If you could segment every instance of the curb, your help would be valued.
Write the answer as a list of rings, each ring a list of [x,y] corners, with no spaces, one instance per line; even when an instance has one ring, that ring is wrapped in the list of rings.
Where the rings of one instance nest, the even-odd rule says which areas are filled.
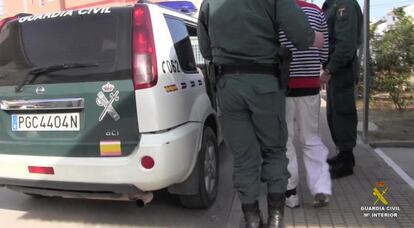
[[[369,145],[374,148],[381,147],[388,147],[407,148],[414,148],[414,141],[410,140],[380,140],[382,141],[378,141],[368,142]]]

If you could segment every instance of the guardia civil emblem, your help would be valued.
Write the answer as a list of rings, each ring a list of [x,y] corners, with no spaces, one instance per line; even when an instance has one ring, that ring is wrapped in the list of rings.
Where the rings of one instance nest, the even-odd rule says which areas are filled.
[[[120,118],[120,116],[113,106],[115,102],[119,101],[119,90],[113,91],[115,90],[115,86],[108,82],[102,86],[102,91],[98,92],[96,100],[96,104],[101,107],[103,107],[103,111],[102,111],[100,116],[99,117],[99,123],[103,120],[106,115],[110,115],[114,121],[118,121]]]

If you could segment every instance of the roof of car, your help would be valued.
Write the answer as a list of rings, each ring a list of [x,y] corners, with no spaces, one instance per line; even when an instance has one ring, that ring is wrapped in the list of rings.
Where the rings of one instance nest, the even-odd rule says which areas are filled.
[[[164,6],[158,5],[154,3],[143,3],[148,5],[151,7],[158,7],[162,12],[167,13],[172,16],[175,16],[183,19],[190,22],[197,23],[197,18],[186,14],[170,8]],[[140,4],[139,2],[138,4]]]

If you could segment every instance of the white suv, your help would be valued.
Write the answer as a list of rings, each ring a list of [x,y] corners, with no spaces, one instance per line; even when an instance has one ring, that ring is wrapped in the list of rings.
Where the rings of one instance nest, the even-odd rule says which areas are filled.
[[[152,199],[152,191],[168,187],[170,192],[179,195],[183,205],[192,208],[207,208],[215,201],[218,185],[218,143],[220,135],[216,112],[207,93],[206,81],[201,69],[205,65],[202,58],[196,63],[194,53],[197,49],[196,19],[186,15],[155,4],[140,3],[133,6],[75,10],[7,19],[0,23],[0,128],[0,185],[32,195],[95,198],[113,198],[132,200],[147,203]]]

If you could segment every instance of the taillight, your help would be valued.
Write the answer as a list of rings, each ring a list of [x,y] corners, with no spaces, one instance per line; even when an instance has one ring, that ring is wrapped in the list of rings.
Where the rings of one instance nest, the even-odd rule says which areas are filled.
[[[154,39],[151,20],[148,7],[145,5],[136,5],[134,9],[133,16],[133,53],[132,60],[134,88],[139,89],[149,88],[157,84],[157,67],[155,47]]]
[[[50,175],[54,175],[54,171],[53,167],[46,167],[34,166],[30,166],[28,167],[29,173],[44,174]]]
[[[154,167],[155,163],[154,159],[152,157],[148,156],[144,156],[141,160],[141,165],[146,169],[152,169]]]
[[[15,17],[11,17],[5,18],[2,20],[0,20],[0,32],[1,32],[3,28],[6,24],[8,22],[17,18],[18,17],[13,16]]]

